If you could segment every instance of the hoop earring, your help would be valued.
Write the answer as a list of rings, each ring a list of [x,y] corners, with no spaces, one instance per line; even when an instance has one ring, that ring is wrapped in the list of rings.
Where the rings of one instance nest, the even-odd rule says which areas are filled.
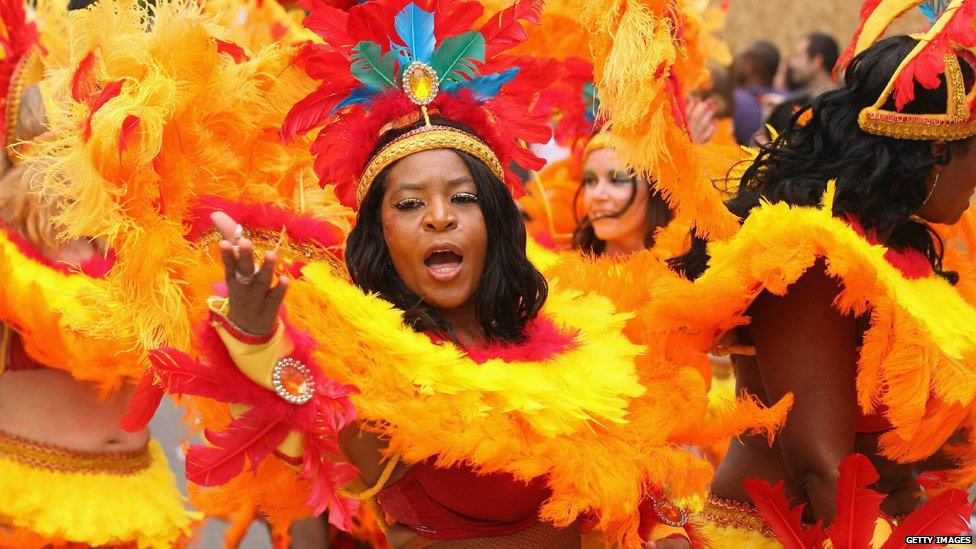
[[[927,203],[934,193],[939,181],[941,175],[941,171],[936,173],[934,180],[933,185],[928,194],[921,204],[922,207]]]

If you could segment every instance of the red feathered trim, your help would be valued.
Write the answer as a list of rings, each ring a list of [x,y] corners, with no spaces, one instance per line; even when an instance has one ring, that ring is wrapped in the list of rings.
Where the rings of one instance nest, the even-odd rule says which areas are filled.
[[[525,326],[526,342],[518,344],[493,343],[483,347],[464,348],[467,356],[480,365],[490,359],[500,359],[506,362],[525,361],[543,361],[575,346],[575,334],[567,334],[560,332],[556,326],[549,320],[538,317]],[[429,335],[434,342],[442,342],[445,338],[434,335]]]
[[[241,224],[251,229],[262,229],[278,231],[284,228],[287,236],[292,243],[301,244],[310,244],[339,257],[336,247],[342,244],[343,238],[341,231],[326,221],[310,216],[297,214],[293,211],[284,209],[269,203],[258,204],[232,201],[220,197],[208,196],[197,200],[190,217],[192,221],[185,238],[192,242],[197,241],[212,230],[212,223],[209,216],[216,211],[222,211],[230,215]]]
[[[167,393],[211,398],[221,402],[245,404],[250,409],[221,431],[206,431],[205,436],[211,445],[192,445],[187,453],[186,470],[188,479],[205,487],[224,484],[247,468],[252,471],[283,442],[290,432],[297,431],[304,436],[303,467],[302,476],[312,483],[307,503],[318,514],[328,509],[331,523],[348,531],[359,502],[339,497],[338,489],[359,474],[354,466],[340,461],[341,452],[338,445],[338,432],[354,420],[355,412],[348,397],[357,388],[326,379],[311,357],[313,342],[309,337],[286,326],[287,334],[294,344],[295,352],[290,356],[308,366],[315,383],[315,397],[303,405],[290,404],[275,393],[252,382],[234,364],[215,330],[207,323],[200,334],[201,347],[207,362],[198,362],[176,349],[161,349],[150,352],[150,359]]]
[[[785,495],[784,482],[780,481],[773,485],[757,479],[745,479],[745,488],[757,511],[786,549],[806,549],[819,548],[822,544],[826,537],[819,525],[811,527],[804,526],[801,519],[805,503],[791,508]]]
[[[8,240],[13,243],[20,253],[34,262],[65,275],[80,274],[94,278],[103,278],[115,262],[115,254],[111,251],[104,257],[95,255],[83,262],[77,267],[63,262],[52,259],[42,254],[34,244],[9,227],[0,225],[0,229]]]

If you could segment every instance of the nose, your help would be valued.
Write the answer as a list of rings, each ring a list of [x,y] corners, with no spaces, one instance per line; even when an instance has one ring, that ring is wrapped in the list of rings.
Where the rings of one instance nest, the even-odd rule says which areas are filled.
[[[607,200],[610,198],[609,189],[610,185],[608,180],[602,177],[597,180],[596,184],[593,188],[592,193],[595,199],[603,200]]]
[[[430,202],[426,211],[423,221],[425,230],[431,232],[442,232],[452,230],[456,228],[458,224],[458,219],[454,208],[450,201],[438,198]]]

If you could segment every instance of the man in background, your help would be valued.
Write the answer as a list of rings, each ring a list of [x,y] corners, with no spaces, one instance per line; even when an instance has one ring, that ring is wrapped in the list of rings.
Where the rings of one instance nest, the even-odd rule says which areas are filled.
[[[832,74],[833,67],[837,62],[839,55],[839,48],[837,43],[831,36],[821,33],[815,33],[806,36],[798,41],[787,63],[787,81],[789,89],[797,95],[808,95],[813,98],[836,87]]]

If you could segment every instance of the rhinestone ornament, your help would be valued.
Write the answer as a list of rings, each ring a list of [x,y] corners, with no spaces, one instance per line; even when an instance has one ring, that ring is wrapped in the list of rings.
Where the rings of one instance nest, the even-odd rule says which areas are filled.
[[[406,94],[414,104],[421,106],[425,106],[433,102],[436,97],[439,90],[439,79],[433,68],[423,62],[413,61],[406,69],[403,74],[402,81],[402,88]]]
[[[291,404],[300,405],[309,402],[314,395],[315,383],[310,371],[304,364],[292,358],[282,358],[276,364],[272,373],[272,384],[275,391],[280,397]]]
[[[678,527],[682,527],[686,525],[688,521],[688,512],[670,501],[654,499],[653,502],[653,508],[661,522],[669,526]]]

